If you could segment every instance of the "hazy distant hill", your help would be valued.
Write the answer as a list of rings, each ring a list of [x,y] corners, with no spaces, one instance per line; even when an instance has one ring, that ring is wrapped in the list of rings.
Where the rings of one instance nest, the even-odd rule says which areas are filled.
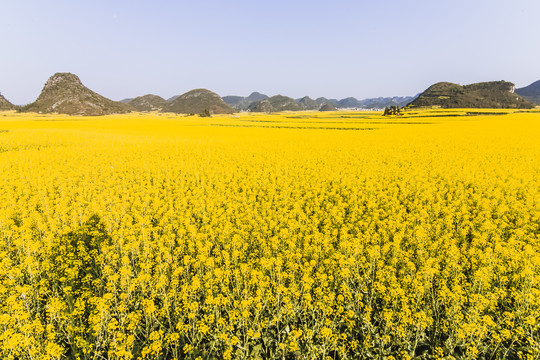
[[[360,100],[360,108],[371,109],[381,109],[392,106],[397,106],[401,107],[405,106],[417,97],[415,96],[395,97],[384,97],[372,98],[364,99]]]
[[[307,96],[295,100],[300,106],[300,110],[317,110],[324,104],[330,104],[336,108],[382,109],[392,105],[401,107],[406,105],[416,97],[409,96],[401,97],[385,97],[371,98],[359,100],[353,97],[349,97],[341,100],[335,99],[329,99],[321,97],[314,100]],[[221,97],[225,102],[236,110],[243,111],[248,110],[258,112],[269,112],[282,111],[283,106],[276,106],[276,101],[283,101],[274,99],[268,102],[264,102],[258,103],[262,100],[269,99],[267,95],[254,92],[249,97],[235,96],[227,96]],[[299,109],[290,103],[286,106],[288,110],[298,111]]]
[[[339,101],[340,100],[334,99],[328,99],[324,97],[320,97],[314,100],[321,105],[327,104],[331,104],[335,107],[340,106],[338,105]]]
[[[266,99],[252,103],[249,107],[249,110],[253,112],[269,112],[292,111],[298,111],[302,110],[302,106],[293,99],[282,95],[276,95]]]
[[[223,99],[222,100],[230,106],[241,111],[244,106],[246,102],[245,101],[246,98],[241,96],[225,96],[221,98]]]
[[[337,109],[330,103],[326,103],[320,107],[319,111],[336,111]]]
[[[7,110],[11,110],[15,109],[15,106],[11,103],[1,94],[0,95],[0,111]]]
[[[531,108],[535,105],[529,101],[524,99],[519,95],[514,92],[514,83],[503,81],[488,82],[476,83],[464,86],[457,84],[446,82],[440,82],[431,86],[408,105],[411,107],[431,107],[435,106],[445,108]]]
[[[168,102],[160,96],[149,94],[143,96],[137,97],[129,101],[128,104],[138,111],[143,111],[141,112],[150,111],[160,111],[168,105]]]
[[[268,98],[268,96],[257,92],[252,92],[248,97],[236,96],[224,96],[222,99],[229,105],[235,109],[240,111],[248,109],[251,104],[258,101],[263,100]]]
[[[335,106],[339,108],[349,108],[372,109],[381,109],[392,105],[397,106],[404,106],[413,100],[416,97],[407,96],[405,97],[385,97],[371,98],[363,99],[359,100],[353,97],[349,97],[344,99],[339,100]]]
[[[538,105],[540,105],[540,80],[539,80],[535,82],[526,87],[520,88],[515,90],[516,93],[526,99]]]
[[[29,112],[50,113],[59,113],[73,115],[103,115],[117,113],[125,113],[132,110],[128,105],[108,99],[92,91],[83,85],[80,80],[76,75],[69,73],[57,73],[50,77],[44,86],[42,91],[36,101],[20,108],[21,111]]]
[[[224,114],[235,113],[234,109],[224,102],[218,94],[206,89],[196,89],[190,91],[175,98],[174,100],[170,101],[164,106],[163,111],[167,112],[182,113],[187,114],[191,113],[198,114],[202,113],[204,110],[208,110],[212,114]]]
[[[119,102],[127,104],[128,103],[135,98],[124,98],[126,99],[119,100]]]
[[[267,99],[271,104],[274,109],[274,111],[297,111],[302,110],[302,107],[292,98],[286,96],[280,95],[276,95]]]
[[[268,99],[264,99],[253,103],[249,106],[248,110],[252,112],[266,112],[268,113],[276,111]]]
[[[252,92],[246,99],[249,103],[262,100],[267,99],[270,97],[266,95],[258,92]]]
[[[338,107],[343,108],[360,108],[362,105],[360,101],[353,97],[349,97],[338,101]]]
[[[303,109],[308,110],[317,110],[322,106],[314,100],[309,97],[310,96],[306,96],[302,98],[297,100],[297,103],[301,105]]]

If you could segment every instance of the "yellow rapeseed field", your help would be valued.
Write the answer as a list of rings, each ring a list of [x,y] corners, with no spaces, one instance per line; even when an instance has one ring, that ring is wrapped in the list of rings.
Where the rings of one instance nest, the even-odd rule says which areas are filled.
[[[205,118],[158,114],[134,114],[99,117],[0,113],[0,359],[345,359],[476,358],[540,359],[540,112],[435,110],[411,112],[399,117],[382,117],[380,113],[360,112],[241,114]]]

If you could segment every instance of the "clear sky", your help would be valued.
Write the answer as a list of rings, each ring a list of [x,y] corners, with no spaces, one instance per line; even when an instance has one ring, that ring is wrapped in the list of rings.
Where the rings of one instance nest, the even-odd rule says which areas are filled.
[[[37,97],[47,78],[56,72],[73,72],[91,89],[114,100],[152,93],[167,98],[202,86],[222,95],[248,95],[255,90],[269,95],[282,94],[297,98],[302,96],[340,98],[351,96],[358,98],[413,95],[439,80],[464,84],[481,81],[508,80],[521,87],[540,79],[540,0],[333,0],[275,0],[271,1],[243,0],[138,1],[102,0],[1,0],[0,9],[0,92],[15,104],[30,103]]]

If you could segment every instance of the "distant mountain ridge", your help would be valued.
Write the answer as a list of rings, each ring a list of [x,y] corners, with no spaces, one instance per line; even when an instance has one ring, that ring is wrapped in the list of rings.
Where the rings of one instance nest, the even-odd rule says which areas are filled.
[[[540,80],[517,90],[513,83],[505,81],[495,81],[461,85],[448,82],[441,82],[434,84],[420,94],[413,96],[401,96],[360,99],[349,97],[340,99],[320,97],[314,100],[308,96],[296,99],[282,95],[269,96],[258,92],[253,92],[248,96],[221,96],[207,89],[196,89],[167,99],[151,94],[115,101],[106,98],[85,87],[76,75],[69,73],[57,73],[49,78],[38,98],[33,103],[23,106],[15,106],[0,94],[0,111],[16,109],[23,112],[60,113],[75,115],[102,115],[135,111],[147,112],[151,111],[183,113],[188,114],[194,113],[229,114],[238,111],[272,112],[289,111],[347,109],[369,109],[375,110],[393,106],[457,108],[530,108],[540,105]]]
[[[302,106],[292,98],[286,96],[280,95],[276,95],[253,103],[247,109],[253,112],[269,112],[292,111],[297,111],[304,110]]]
[[[402,107],[406,105],[415,99],[418,95],[413,96],[406,96],[384,97],[371,98],[360,100],[360,105],[359,107],[367,109],[384,109],[385,107],[396,106]]]
[[[540,80],[539,80],[535,82],[526,87],[520,88],[515,90],[516,94],[517,94],[530,101],[538,105],[540,105]]]
[[[535,105],[514,92],[515,86],[513,83],[505,81],[493,81],[491,82],[484,82],[467,85],[461,85],[448,82],[440,82],[431,86],[418,96],[418,97],[406,106],[410,107],[430,107],[453,108],[533,108]]]
[[[256,102],[261,100],[268,99],[268,96],[257,92],[252,92],[249,96],[245,97],[239,96],[225,96],[221,98],[229,105],[235,109],[241,111],[247,110],[252,103]]]
[[[297,99],[293,99],[288,96],[286,101],[282,98],[275,98],[270,101],[268,96],[255,92],[248,97],[236,96],[224,96],[222,99],[236,110],[241,111],[268,112],[286,111],[319,110],[323,106],[327,104],[331,105],[334,109],[383,109],[391,105],[403,107],[417,96],[391,97],[385,97],[371,98],[359,100],[353,97],[349,97],[341,100],[335,99],[328,99],[324,97],[320,97],[314,100],[307,96]],[[285,101],[286,104],[276,105],[276,103]],[[290,100],[295,100],[295,104]],[[275,95],[279,97],[284,95]],[[263,102],[262,100],[269,100]]]
[[[320,97],[314,100],[321,105],[328,104],[330,104],[334,106],[334,107],[339,106],[339,100],[335,99],[328,99],[324,97]]]
[[[358,108],[362,106],[360,101],[353,97],[349,97],[338,101],[338,107],[343,108]]]
[[[339,100],[331,99],[328,101],[337,108],[347,108],[370,109],[383,109],[386,107],[394,105],[395,106],[404,106],[415,98],[415,96],[406,96],[402,97],[398,96],[392,97],[382,97],[361,99],[359,100],[353,97],[349,97]]]

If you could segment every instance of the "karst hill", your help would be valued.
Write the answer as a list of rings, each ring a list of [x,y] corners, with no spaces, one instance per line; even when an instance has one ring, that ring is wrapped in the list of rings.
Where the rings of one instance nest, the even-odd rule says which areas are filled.
[[[406,106],[410,107],[430,107],[453,108],[533,108],[535,105],[514,92],[515,87],[513,83],[505,81],[494,81],[490,82],[482,82],[463,86],[458,84],[447,82],[440,82],[431,86],[421,94]]]
[[[16,107],[11,103],[1,94],[0,95],[0,111],[11,110],[12,110]]]
[[[163,109],[164,112],[169,112],[187,114],[193,113],[194,114],[198,114],[202,113],[206,110],[208,110],[210,114],[231,114],[235,112],[233,108],[223,101],[219,95],[207,89],[194,89],[175,98],[167,103],[167,104]]]
[[[148,94],[146,95],[137,97],[129,100],[127,103],[137,111],[145,112],[160,111],[168,105],[168,101],[161,97],[156,95]]]
[[[249,111],[256,112],[269,112],[292,111],[298,111],[303,110],[303,107],[292,98],[286,96],[280,95],[276,95],[253,103],[249,106]]]
[[[249,96],[245,97],[241,96],[227,96],[221,97],[225,102],[236,110],[243,111],[247,110],[251,104],[258,101],[263,100],[268,98],[268,96],[257,92],[252,92]]]
[[[21,111],[27,112],[48,113],[59,113],[71,115],[103,115],[129,112],[131,109],[128,105],[108,99],[87,88],[83,85],[78,76],[70,73],[56,73],[48,79],[36,101],[21,108]]]

